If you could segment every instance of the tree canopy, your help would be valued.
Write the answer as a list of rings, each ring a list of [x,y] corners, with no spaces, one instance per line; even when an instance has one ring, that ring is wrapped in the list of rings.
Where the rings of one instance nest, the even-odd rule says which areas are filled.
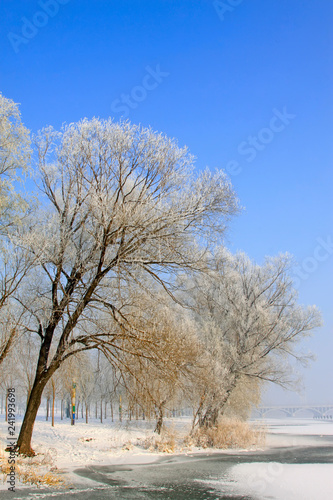
[[[0,95],[0,233],[1,237],[0,288],[0,364],[8,369],[7,359],[12,349],[27,391],[27,406],[18,441],[18,449],[22,454],[32,455],[31,441],[34,424],[44,390],[54,399],[60,383],[65,391],[68,384],[66,366],[78,372],[77,363],[85,361],[101,393],[115,394],[105,377],[109,377],[126,392],[128,402],[149,412],[153,406],[156,413],[156,430],[160,432],[167,405],[186,401],[194,410],[194,425],[212,427],[230,406],[242,413],[258,400],[262,384],[269,381],[285,386],[294,382],[288,363],[289,359],[305,360],[298,347],[299,342],[320,324],[320,315],[315,307],[305,308],[299,305],[290,275],[291,261],[288,255],[267,258],[260,266],[241,253],[231,254],[224,246],[225,231],[231,219],[239,210],[238,200],[224,171],[196,170],[193,156],[173,139],[147,128],[123,122],[95,118],[66,125],[59,131],[47,126],[33,137],[35,164],[31,159],[29,132],[22,124],[16,104]],[[17,179],[29,168],[33,168],[38,204],[27,210],[27,203],[14,187]],[[92,392],[91,377],[82,377],[79,382],[87,408]],[[98,370],[93,373],[94,352],[98,352]],[[99,366],[108,366],[103,377]],[[27,360],[19,361],[24,350]]]

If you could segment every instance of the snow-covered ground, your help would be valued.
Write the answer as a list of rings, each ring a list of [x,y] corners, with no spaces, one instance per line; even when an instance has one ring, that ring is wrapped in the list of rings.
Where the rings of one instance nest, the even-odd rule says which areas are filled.
[[[112,423],[109,420],[102,424],[93,418],[89,425],[80,420],[72,427],[69,420],[56,420],[55,427],[51,428],[51,422],[40,416],[36,422],[33,437],[33,447],[38,456],[33,459],[25,459],[27,463],[39,463],[39,469],[59,471],[70,481],[77,480],[72,472],[76,468],[89,465],[133,464],[152,463],[164,454],[149,446],[155,438],[153,431],[153,422],[139,421]],[[300,464],[273,462],[258,462],[235,464],[229,470],[227,477],[213,478],[209,483],[217,492],[226,491],[231,494],[248,495],[255,499],[294,500],[333,499],[333,464]],[[291,418],[287,419],[267,419],[256,423],[267,427],[266,447],[329,445],[333,446],[333,423],[328,421],[301,420]],[[172,433],[188,431],[190,422],[189,418],[184,417],[168,421],[168,426],[173,428]],[[0,415],[0,455],[4,456],[7,434],[7,425]],[[192,449],[190,453],[202,453],[201,449]],[[15,488],[20,489],[25,487],[18,481]],[[205,449],[204,454],[218,451]],[[0,489],[7,489],[7,484],[1,484]],[[175,453],[180,453],[179,448]],[[22,420],[18,419],[18,425]],[[186,453],[190,450],[182,450]]]
[[[110,419],[103,423],[96,419],[92,419],[87,425],[83,420],[78,420],[75,425],[71,427],[69,419],[62,420],[56,419],[54,428],[51,425],[51,421],[46,421],[44,416],[38,416],[36,421],[33,435],[32,446],[37,455],[35,458],[23,460],[19,458],[18,467],[21,463],[30,465],[35,464],[35,469],[42,473],[50,470],[66,471],[66,479],[73,479],[72,470],[81,466],[96,465],[149,463],[158,459],[164,453],[151,449],[150,444],[157,438],[153,431],[155,422],[142,421],[118,422],[111,423]],[[7,445],[8,427],[2,415],[0,419],[0,458],[5,456],[4,451]],[[186,419],[177,419],[169,426],[180,429],[187,429],[190,420]],[[23,417],[17,417],[17,437]],[[17,478],[16,487],[21,488],[22,484]],[[8,487],[0,482],[0,490]]]

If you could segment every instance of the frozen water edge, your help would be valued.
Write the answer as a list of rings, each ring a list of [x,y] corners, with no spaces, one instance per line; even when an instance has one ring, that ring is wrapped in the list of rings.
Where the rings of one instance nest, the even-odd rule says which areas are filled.
[[[60,470],[64,471],[68,480],[83,487],[96,486],[96,482],[90,479],[78,476],[72,472],[79,467],[113,465],[139,465],[153,463],[160,459],[166,453],[152,452],[137,446],[122,446],[126,443],[135,443],[137,439],[146,439],[153,435],[153,422],[133,421],[129,424],[92,421],[88,425],[80,421],[71,427],[68,420],[57,420],[54,428],[40,416],[36,423],[33,439],[33,447],[37,453],[46,454]],[[256,462],[233,465],[227,478],[212,478],[209,484],[219,491],[228,487],[232,493],[252,495],[253,498],[264,499],[268,495],[275,499],[331,498],[325,492],[326,485],[333,490],[330,478],[333,474],[333,465],[325,464],[283,464],[274,461],[261,463],[259,456]],[[267,419],[262,421],[256,421],[256,425],[265,425],[268,431],[266,448],[322,445],[326,443],[332,446],[333,440],[333,422],[315,421],[311,419]],[[177,430],[189,425],[189,419],[182,418],[167,422]],[[1,418],[0,423],[1,450],[3,453],[7,428],[6,424]],[[205,450],[192,448],[190,455],[221,454],[221,450]],[[309,477],[315,478],[316,495],[310,488]],[[304,496],[301,487],[303,483],[307,485],[305,490],[315,496]],[[240,451],[228,450],[222,454],[232,455]],[[292,489],[289,497],[285,486],[289,484]],[[300,496],[295,496],[295,489],[301,490]],[[21,490],[25,486],[17,483],[16,488]],[[6,484],[1,484],[0,489],[7,489]],[[189,453],[188,449],[183,454]]]
[[[231,467],[226,476],[219,478],[214,478],[206,483],[217,492],[222,492],[227,495],[245,495],[257,500],[303,500],[328,499],[333,497],[333,464],[317,463],[307,463],[297,464],[276,462],[261,462],[257,462],[236,464]],[[303,446],[307,447],[328,445],[333,447],[333,423],[325,421],[315,422],[311,419],[268,419],[256,422],[267,426],[267,433],[266,448],[276,449],[288,447],[289,450],[295,447]]]

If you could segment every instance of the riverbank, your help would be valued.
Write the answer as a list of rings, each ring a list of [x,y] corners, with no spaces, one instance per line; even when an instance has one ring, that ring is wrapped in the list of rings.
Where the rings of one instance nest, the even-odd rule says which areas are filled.
[[[130,467],[133,484],[147,473],[147,485],[153,471],[165,469],[170,480],[178,475],[174,472],[183,469],[182,478],[197,482],[197,488],[212,491],[220,495],[222,490],[232,486],[230,493],[237,495],[256,495],[273,494],[272,498],[282,498],[286,500],[288,496],[274,497],[285,484],[281,494],[288,495],[286,488],[288,484],[293,484],[293,491],[300,488],[300,483],[306,485],[306,491],[312,491],[306,480],[314,474],[322,488],[327,484],[333,488],[329,478],[333,475],[333,465],[329,464],[333,443],[333,423],[325,421],[290,419],[269,419],[255,422],[255,426],[266,427],[267,435],[265,447],[257,450],[218,450],[194,448],[177,449],[175,454],[154,450],[149,445],[154,436],[150,422],[135,421],[130,423],[105,423],[93,422],[87,425],[80,421],[74,426],[70,426],[68,421],[59,421],[54,428],[42,419],[37,420],[33,442],[37,457],[23,460],[25,468],[32,470],[37,468],[40,473],[51,473],[52,477],[64,478],[68,488],[86,488],[94,490],[104,484],[123,487],[127,480]],[[174,436],[190,423],[185,418],[167,422]],[[2,420],[0,426],[1,446],[3,451],[5,443],[6,425]],[[17,480],[16,490],[30,492],[30,487]],[[315,466],[310,476],[306,466]],[[207,467],[206,473],[202,475],[204,461]],[[215,475],[210,473],[212,467],[218,471]],[[7,491],[7,486],[4,482],[0,488]],[[324,494],[314,498],[330,498]],[[252,498],[264,498],[257,495]],[[298,497],[290,496],[294,500]]]

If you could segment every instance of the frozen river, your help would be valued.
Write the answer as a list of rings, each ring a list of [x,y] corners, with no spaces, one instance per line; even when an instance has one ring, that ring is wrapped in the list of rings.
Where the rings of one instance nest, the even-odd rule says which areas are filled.
[[[251,451],[164,456],[154,463],[134,465],[128,464],[81,467],[73,471],[77,482],[74,488],[66,491],[47,491],[26,490],[12,494],[1,492],[4,498],[54,499],[63,497],[84,500],[112,499],[203,500],[217,499],[290,500],[310,500],[333,498],[333,423],[319,421],[288,419],[286,420],[267,420],[269,431],[265,450]]]
[[[103,482],[115,488],[114,495],[108,498],[137,499],[163,499],[185,500],[222,499],[226,498],[233,499],[272,498],[300,500],[323,498],[333,498],[333,438],[330,444],[315,446],[300,446],[256,452],[246,452],[230,455],[226,454],[179,456],[163,459],[156,463],[145,466],[130,467],[124,466],[82,469],[76,472],[83,476]],[[318,497],[315,493],[320,489],[321,493]],[[313,483],[319,485],[314,490]],[[326,486],[321,483],[327,482]]]

